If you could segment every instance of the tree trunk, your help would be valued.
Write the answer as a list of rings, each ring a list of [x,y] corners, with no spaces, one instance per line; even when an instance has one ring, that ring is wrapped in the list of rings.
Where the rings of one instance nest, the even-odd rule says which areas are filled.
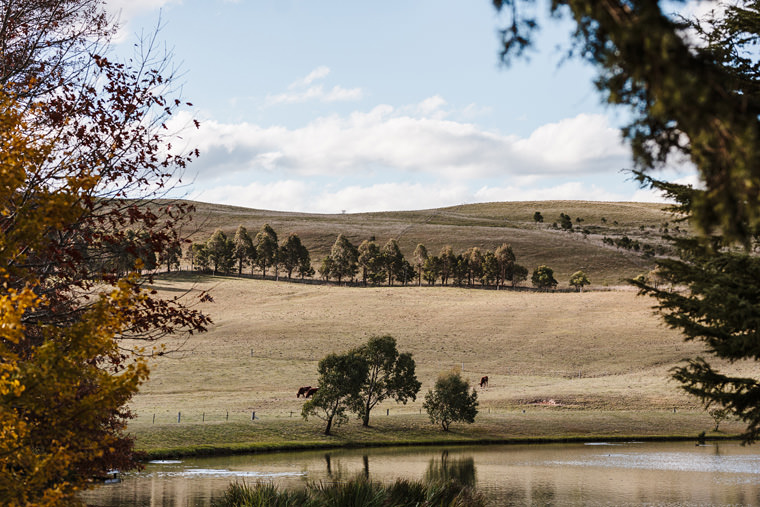
[[[332,422],[333,417],[332,416],[327,419],[327,425],[324,434],[328,436],[332,433],[330,433]]]

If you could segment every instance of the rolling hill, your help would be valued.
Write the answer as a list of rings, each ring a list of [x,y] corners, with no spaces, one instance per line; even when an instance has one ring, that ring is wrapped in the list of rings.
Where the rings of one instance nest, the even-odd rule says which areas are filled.
[[[309,251],[314,265],[328,253],[338,234],[343,233],[355,246],[372,237],[381,247],[389,238],[396,238],[405,256],[410,257],[417,244],[423,243],[431,254],[437,254],[444,245],[451,245],[456,254],[473,246],[493,250],[504,242],[512,245],[518,262],[531,270],[544,263],[555,270],[555,277],[563,286],[574,271],[584,270],[596,287],[620,285],[626,279],[654,268],[654,260],[634,251],[603,243],[603,238],[629,238],[654,247],[661,244],[660,234],[664,227],[685,227],[673,223],[673,216],[663,210],[663,204],[648,203],[574,201],[531,201],[470,204],[427,210],[345,214],[317,214],[269,211],[197,202],[193,220],[185,230],[193,241],[205,241],[218,227],[231,236],[241,224],[253,235],[267,222],[283,240],[290,233],[298,234]],[[573,218],[575,232],[571,233],[553,225],[563,212]],[[534,222],[533,215],[537,210],[544,216],[544,223]]]

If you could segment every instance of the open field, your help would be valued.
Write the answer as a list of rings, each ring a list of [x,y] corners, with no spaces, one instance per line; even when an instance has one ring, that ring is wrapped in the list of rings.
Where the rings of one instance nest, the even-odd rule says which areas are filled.
[[[662,204],[642,203],[613,203],[582,201],[531,201],[470,204],[438,209],[396,212],[345,214],[314,214],[268,211],[205,203],[195,203],[196,209],[193,220],[183,231],[194,241],[205,241],[218,227],[231,236],[241,224],[253,235],[266,223],[270,224],[283,240],[290,233],[297,233],[311,254],[313,264],[317,266],[321,258],[328,254],[338,234],[342,233],[357,246],[364,240],[374,237],[381,246],[390,238],[396,238],[404,255],[410,258],[417,244],[423,243],[431,254],[438,254],[443,246],[451,244],[456,254],[473,246],[493,250],[503,243],[512,244],[518,262],[531,270],[544,263],[554,269],[558,280],[566,285],[570,275],[578,270],[584,270],[595,285],[619,285],[623,279],[630,278],[653,268],[654,262],[634,252],[619,249],[602,243],[602,237],[627,237],[653,245],[660,244],[659,231],[664,223],[670,221],[673,233],[673,217],[662,210]],[[587,229],[588,235],[564,232],[551,226],[562,212],[581,220],[581,229]],[[544,224],[533,222],[534,211],[540,211],[545,218]]]
[[[209,332],[183,341],[166,339],[167,348],[180,350],[152,360],[152,377],[131,404],[139,417],[131,426],[144,450],[187,445],[268,445],[287,442],[336,442],[321,436],[322,421],[300,421],[301,401],[294,396],[299,385],[315,385],[317,361],[328,353],[348,350],[365,342],[371,335],[390,334],[397,339],[400,350],[413,352],[423,390],[416,402],[407,405],[383,404],[372,413],[373,430],[361,430],[356,419],[336,430],[337,437],[365,441],[390,441],[401,438],[422,442],[442,437],[437,427],[429,425],[422,410],[422,399],[440,372],[458,367],[474,384],[483,374],[490,377],[490,387],[479,391],[481,417],[473,428],[457,426],[448,438],[503,439],[534,436],[625,435],[692,435],[711,428],[711,420],[693,400],[680,393],[668,377],[668,370],[685,357],[696,355],[700,346],[683,342],[678,334],[664,327],[651,310],[652,301],[629,290],[576,293],[545,293],[429,287],[351,288],[184,274],[156,280],[160,294],[175,295],[190,290],[210,289],[215,302],[201,304],[216,322]],[[722,427],[737,432],[739,426],[723,423]],[[177,424],[177,413],[182,412],[182,424]],[[378,431],[385,426],[399,431]],[[249,421],[255,410],[257,421]]]

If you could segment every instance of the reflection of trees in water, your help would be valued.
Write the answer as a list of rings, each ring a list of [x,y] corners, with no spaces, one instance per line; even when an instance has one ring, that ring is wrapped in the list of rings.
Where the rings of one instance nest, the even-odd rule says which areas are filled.
[[[326,464],[326,473],[329,478],[332,478],[331,456],[329,453],[325,453],[324,457]]]
[[[338,480],[338,481],[342,479],[344,475],[343,467],[340,466],[340,458],[337,462],[337,470],[333,471],[332,457],[330,453],[324,453],[324,459],[326,467],[326,476],[331,479]],[[362,455],[363,466],[363,470],[361,474],[368,479],[369,477],[369,459],[368,455]]]
[[[474,458],[470,457],[454,458],[449,457],[448,451],[444,450],[441,455],[441,460],[435,458],[431,459],[425,474],[425,481],[430,482],[439,481],[446,482],[454,480],[464,485],[471,486],[475,486],[476,478]]]
[[[344,469],[341,465],[341,460],[338,458],[336,470],[333,470],[332,455],[329,453],[325,453],[324,458],[326,466],[326,476],[330,479],[336,481],[340,481],[344,476]]]

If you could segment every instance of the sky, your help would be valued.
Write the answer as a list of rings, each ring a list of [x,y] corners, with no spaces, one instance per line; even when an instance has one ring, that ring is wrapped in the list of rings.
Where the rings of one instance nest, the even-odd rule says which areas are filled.
[[[626,122],[626,111],[605,106],[593,85],[594,69],[581,61],[566,58],[571,26],[548,19],[528,60],[506,66],[500,62],[498,30],[506,23],[487,0],[387,0],[382,2],[281,0],[107,0],[109,9],[119,13],[122,27],[113,51],[128,56],[141,36],[160,26],[158,38],[173,54],[173,63],[179,67],[182,97],[194,105],[175,114],[170,128],[181,132],[180,145],[199,149],[201,156],[189,166],[176,192],[188,199],[271,210],[329,213],[425,209],[479,202],[563,199],[609,201],[653,201],[661,198],[630,180],[630,150],[622,141],[619,130]],[[675,167],[667,178],[680,181],[693,180],[693,170]],[[189,128],[195,118],[200,122],[200,129]]]

